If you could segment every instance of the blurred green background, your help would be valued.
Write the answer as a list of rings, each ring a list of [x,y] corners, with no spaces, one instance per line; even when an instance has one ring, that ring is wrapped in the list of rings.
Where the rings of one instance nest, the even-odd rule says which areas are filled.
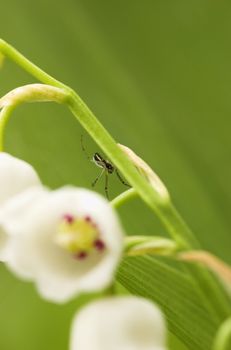
[[[182,0],[168,1],[159,0],[127,1],[86,0],[46,1],[13,0],[1,3],[0,35],[37,64],[61,81],[72,86],[80,95],[117,141],[131,147],[151,165],[162,178],[171,192],[174,202],[205,248],[231,263],[230,205],[231,201],[231,165],[230,161],[231,143],[230,133],[231,125],[231,47],[230,43],[231,27],[231,5],[230,1],[200,0],[186,1]],[[98,169],[85,158],[80,145],[80,134],[84,133],[84,141],[89,154],[99,150],[93,142],[83,131],[69,111],[63,107],[52,104],[32,104],[19,107],[8,124],[6,138],[6,150],[32,163],[45,183],[53,188],[69,183],[88,188],[98,173]],[[11,350],[67,349],[70,321],[76,309],[76,301],[64,306],[56,306],[40,300],[33,286],[19,282],[0,265],[0,349]],[[120,210],[122,220],[129,234],[167,234],[157,219],[153,220],[151,212],[138,199]],[[11,89],[35,80],[7,60],[0,74],[0,94],[2,95]],[[112,176],[109,188],[111,199],[125,188]],[[172,340],[172,349],[181,349],[181,345]],[[102,193],[104,185],[101,181],[96,188]]]

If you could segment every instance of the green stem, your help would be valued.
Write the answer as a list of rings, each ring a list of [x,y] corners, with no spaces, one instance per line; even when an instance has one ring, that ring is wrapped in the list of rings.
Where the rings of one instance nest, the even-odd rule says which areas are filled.
[[[230,350],[231,348],[231,317],[230,317],[222,323],[222,324],[218,330],[217,334],[216,334],[212,349],[215,350]]]
[[[10,59],[27,72],[43,83],[62,88],[64,88],[68,89],[68,87],[57,80],[45,72],[29,60],[12,46],[8,44],[8,43],[1,39],[0,40],[0,51],[2,54]]]
[[[174,239],[183,247],[186,249],[192,247],[196,248],[198,245],[195,238],[189,230],[175,230],[163,212],[164,206],[161,210],[163,200],[160,197],[158,192],[153,189],[150,185],[137,171],[131,162],[123,152],[119,148],[116,143],[107,131],[97,119],[91,111],[74,91],[67,86],[55,79],[31,62],[14,48],[3,40],[0,38],[0,50],[4,55],[12,60],[26,71],[43,83],[68,90],[71,96],[70,100],[68,104],[71,110],[81,124],[92,137],[95,141],[102,149],[109,158],[113,159],[113,162],[124,175],[140,196],[158,215],[167,226]]]
[[[125,237],[124,242],[124,255],[131,256],[145,255],[149,254],[150,255],[154,255],[173,256],[176,252],[178,248],[176,242],[170,239],[164,238],[165,237],[151,236],[147,236],[141,235],[143,236],[129,236]]]
[[[4,144],[4,133],[7,122],[11,114],[15,108],[15,106],[11,105],[12,106],[5,107],[1,110],[0,115],[0,152],[2,152],[4,148],[3,142]]]
[[[70,100],[70,108],[72,112],[76,117],[80,123],[91,136],[108,157],[119,170],[137,193],[146,203],[159,217],[165,225],[176,242],[184,249],[191,249],[191,246],[195,248],[199,247],[198,243],[193,235],[187,227],[174,208],[169,200],[163,200],[159,194],[136,169],[128,158],[118,146],[111,136],[90,110],[84,103],[77,94],[73,92],[72,97]]]
[[[82,100],[72,89],[55,79],[31,62],[14,48],[2,39],[0,39],[0,51],[4,55],[12,60],[26,71],[43,83],[47,84],[67,90],[70,94],[70,98],[67,103],[72,112],[80,123],[91,136],[108,157],[113,160],[113,164],[123,173],[128,182],[132,185],[134,189],[141,197],[154,211],[158,215],[169,231],[172,236],[182,248],[187,249],[195,248],[199,247],[198,242],[177,213],[169,200],[163,200],[159,194],[137,171],[129,159],[117,145],[115,141]]]
[[[82,100],[72,89],[58,81],[43,71],[27,59],[11,46],[4,41],[0,39],[0,52],[11,59],[20,66],[43,83],[64,89],[70,97],[66,103],[79,122],[91,136],[108,157],[123,175],[133,188],[133,189],[143,200],[157,215],[165,226],[168,231],[181,249],[188,250],[196,249],[200,248],[198,241],[180,216],[172,204],[169,198],[163,198],[157,190],[149,184],[145,178],[139,173],[132,163],[119,147],[115,141]],[[231,310],[230,303],[227,302],[225,292],[217,287],[216,279],[209,275],[208,271],[202,268],[198,267],[190,269],[191,274],[199,285],[201,294],[213,317],[216,317],[217,320],[223,320]],[[208,290],[210,294],[208,297]]]
[[[123,192],[111,201],[111,205],[115,208],[117,208],[128,202],[130,200],[137,197],[138,196],[136,191],[132,188],[128,190]]]

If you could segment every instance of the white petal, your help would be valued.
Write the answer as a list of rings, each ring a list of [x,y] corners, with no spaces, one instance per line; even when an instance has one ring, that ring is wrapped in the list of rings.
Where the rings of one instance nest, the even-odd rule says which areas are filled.
[[[0,229],[0,263],[2,260],[2,262],[7,260],[7,250],[8,236],[6,232],[4,230]]]
[[[75,350],[162,350],[167,349],[165,344],[166,340],[166,329],[164,319],[162,314],[158,307],[146,299],[135,297],[113,297],[97,301],[88,305],[79,312],[75,317],[72,327],[70,349]]]
[[[2,205],[0,215],[0,261],[6,261],[13,250],[11,246],[14,242],[13,240],[11,243],[11,236],[13,235],[20,234],[21,230],[21,222],[26,219],[31,211],[35,208],[37,204],[44,196],[48,191],[45,187],[41,186],[32,187],[12,197],[8,200]]]
[[[101,290],[109,285],[112,281],[114,272],[121,257],[123,245],[122,229],[114,211],[106,200],[101,196],[91,191],[69,187],[51,192],[41,200],[31,214],[27,217],[22,218],[20,225],[20,235],[14,235],[13,240],[13,247],[11,256],[7,264],[18,276],[25,277],[25,275],[33,276],[35,282],[41,295],[47,299],[56,302],[64,302],[77,295],[82,292],[88,292]],[[70,253],[59,247],[55,241],[58,225],[63,216],[68,213],[80,217],[90,216],[100,229],[101,234],[106,246],[105,252],[102,253],[96,252],[84,260],[80,261],[73,259]]]
[[[14,157],[4,152],[0,152],[0,185],[1,183],[0,191],[0,204],[1,204],[12,196],[32,186],[36,186],[41,183],[39,178],[32,166],[24,161]]]

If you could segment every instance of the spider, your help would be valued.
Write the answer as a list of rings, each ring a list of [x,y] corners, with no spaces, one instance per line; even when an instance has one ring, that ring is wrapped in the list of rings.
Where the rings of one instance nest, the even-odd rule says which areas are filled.
[[[121,176],[117,169],[112,163],[105,159],[97,152],[91,157],[90,158],[84,146],[83,141],[83,135],[81,135],[81,146],[83,151],[88,159],[96,164],[96,166],[100,167],[102,170],[96,178],[92,183],[92,187],[94,187],[102,176],[104,173],[105,175],[105,186],[104,188],[106,196],[109,200],[108,187],[108,176],[111,174],[115,173],[122,184],[128,187],[130,187],[130,185],[125,182]]]

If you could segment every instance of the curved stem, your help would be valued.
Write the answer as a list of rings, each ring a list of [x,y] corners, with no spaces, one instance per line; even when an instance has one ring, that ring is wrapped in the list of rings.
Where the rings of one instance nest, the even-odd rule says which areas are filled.
[[[131,256],[148,255],[146,254],[153,255],[173,256],[176,252],[178,248],[176,242],[170,239],[164,238],[165,237],[151,236],[147,236],[141,235],[143,236],[129,236],[125,237],[124,242],[124,255]]]
[[[222,324],[218,330],[217,334],[216,334],[212,349],[215,350],[230,350],[231,348],[231,317],[230,317],[222,323]]]
[[[4,133],[7,122],[8,121],[11,114],[15,108],[16,107],[12,105],[3,108],[0,113],[0,152],[2,152],[4,147],[3,145],[3,141]]]
[[[123,205],[134,198],[136,198],[138,195],[136,191],[132,188],[123,192],[111,201],[111,205],[115,208],[117,208]]]
[[[197,248],[200,246],[192,233],[187,227],[172,205],[170,201],[163,200],[159,194],[137,171],[134,166],[128,158],[118,146],[115,141],[82,100],[72,89],[55,79],[30,61],[13,47],[0,38],[0,52],[12,60],[30,74],[42,82],[57,87],[65,89],[70,95],[70,99],[66,102],[70,109],[80,123],[91,136],[108,157],[113,160],[113,164],[121,171],[127,180],[141,197],[156,213],[167,228],[169,232],[181,247],[185,249]]]

